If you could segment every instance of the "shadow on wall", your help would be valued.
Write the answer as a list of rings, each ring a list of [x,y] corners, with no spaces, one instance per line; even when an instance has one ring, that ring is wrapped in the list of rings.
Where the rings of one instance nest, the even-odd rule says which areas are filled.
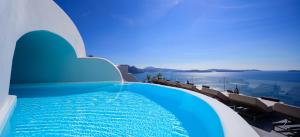
[[[77,58],[76,54],[72,46],[63,38],[58,35],[48,31],[40,30],[42,31],[36,31],[30,32],[24,35],[17,41],[14,55],[13,62],[11,77],[11,84],[32,83],[72,82],[104,81],[121,81],[121,76],[119,72],[115,66],[106,60],[98,58]]]

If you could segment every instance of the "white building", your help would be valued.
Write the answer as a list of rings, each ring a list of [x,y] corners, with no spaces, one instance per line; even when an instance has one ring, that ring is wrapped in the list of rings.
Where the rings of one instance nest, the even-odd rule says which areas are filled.
[[[0,0],[0,30],[1,34],[0,41],[0,132],[16,102],[16,97],[9,95],[9,87],[11,83],[38,83],[61,82],[103,81],[122,81],[122,76],[116,66],[106,59],[98,58],[90,58],[86,57],[85,48],[84,43],[76,27],[72,21],[56,3],[52,0]]]

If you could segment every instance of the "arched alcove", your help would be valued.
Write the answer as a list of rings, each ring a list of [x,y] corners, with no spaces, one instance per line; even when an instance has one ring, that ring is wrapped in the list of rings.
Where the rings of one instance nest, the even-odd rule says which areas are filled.
[[[121,81],[122,79],[120,73],[113,64],[106,60],[98,58],[77,58],[75,51],[70,43],[63,38],[56,34],[48,31],[42,30],[37,31],[33,31],[25,34],[17,41],[13,59],[10,84],[38,83],[45,83],[68,82],[79,82],[102,81]]]

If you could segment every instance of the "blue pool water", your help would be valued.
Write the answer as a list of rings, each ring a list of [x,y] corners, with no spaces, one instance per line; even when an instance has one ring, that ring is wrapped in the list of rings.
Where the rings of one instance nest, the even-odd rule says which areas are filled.
[[[9,137],[15,136],[19,137],[64,136],[116,136],[114,137],[124,136],[141,137],[139,136],[160,137],[183,137],[187,136],[204,137],[224,137],[221,123],[216,113],[207,103],[196,97],[181,91],[174,89],[146,84],[133,83],[129,84],[111,83],[78,83],[76,84],[56,84],[22,85],[15,85],[11,86],[10,93],[18,96],[17,104],[14,112],[4,130],[2,136]]]

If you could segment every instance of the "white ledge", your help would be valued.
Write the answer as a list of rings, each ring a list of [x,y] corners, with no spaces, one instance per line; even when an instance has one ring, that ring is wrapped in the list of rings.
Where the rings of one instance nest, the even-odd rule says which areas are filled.
[[[180,90],[186,93],[193,95],[206,102],[212,107],[218,115],[222,124],[224,135],[224,137],[259,137],[258,133],[238,114],[230,108],[217,100],[207,96],[193,91],[180,88],[161,85],[156,84],[148,83],[149,84],[163,87],[175,89]],[[127,82],[130,83],[137,83],[135,82]]]
[[[14,108],[15,108],[17,99],[16,96],[12,95],[8,95],[5,99],[4,103],[0,109],[0,135],[1,135],[4,128],[11,115],[13,114]]]

